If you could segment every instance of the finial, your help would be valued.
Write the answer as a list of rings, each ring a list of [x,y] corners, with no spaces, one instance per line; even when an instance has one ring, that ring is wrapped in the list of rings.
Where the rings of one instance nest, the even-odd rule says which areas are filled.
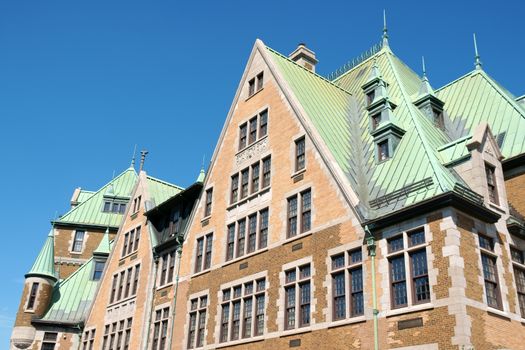
[[[383,13],[383,19],[384,23],[382,39],[383,45],[383,47],[387,47],[389,46],[388,41],[388,33],[386,17],[386,11],[384,8]]]
[[[422,67],[423,77],[426,78],[426,69],[424,56],[422,56]]]
[[[135,159],[137,144],[136,145],[135,143],[134,148],[133,154],[130,167],[134,168],[135,164]]]
[[[477,34],[473,33],[473,37],[475,53],[475,67],[476,69],[480,69],[482,68],[482,64],[480,60],[480,57],[478,51],[477,44],[476,35]]]
[[[141,159],[140,161],[139,174],[143,169],[146,156],[148,153],[148,151],[146,150],[142,150],[141,153]]]

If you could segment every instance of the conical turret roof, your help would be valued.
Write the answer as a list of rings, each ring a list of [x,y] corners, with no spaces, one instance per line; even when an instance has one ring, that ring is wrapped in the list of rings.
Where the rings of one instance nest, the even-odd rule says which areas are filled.
[[[28,277],[36,276],[52,278],[56,281],[57,279],[55,272],[54,263],[54,236],[53,229],[51,229],[45,242],[32,267],[29,272],[25,275],[26,279]]]

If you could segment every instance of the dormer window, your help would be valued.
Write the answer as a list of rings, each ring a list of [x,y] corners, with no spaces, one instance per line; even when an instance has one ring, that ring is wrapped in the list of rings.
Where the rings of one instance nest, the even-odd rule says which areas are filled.
[[[434,122],[435,126],[439,127],[440,129],[444,129],[444,122],[443,115],[442,111],[435,109],[432,110]]]
[[[377,144],[377,150],[378,162],[381,162],[386,160],[390,158],[389,145],[389,139],[382,141]]]
[[[256,76],[256,77],[251,79],[248,83],[248,97],[252,96],[253,95],[257,92],[262,89],[263,85],[263,71]]]
[[[122,214],[125,212],[126,208],[126,203],[122,202],[117,202],[110,200],[105,200],[104,202],[103,209],[102,211],[106,213],[117,213]]]
[[[377,128],[381,122],[381,113],[378,113],[371,116],[371,122],[372,130],[376,130]]]
[[[371,105],[374,100],[375,96],[375,90],[373,90],[371,91],[366,94],[366,98],[367,106]]]
[[[485,170],[486,174],[487,186],[489,197],[490,202],[495,203],[493,204],[499,205],[497,186],[495,175],[495,168],[489,164],[485,164]]]

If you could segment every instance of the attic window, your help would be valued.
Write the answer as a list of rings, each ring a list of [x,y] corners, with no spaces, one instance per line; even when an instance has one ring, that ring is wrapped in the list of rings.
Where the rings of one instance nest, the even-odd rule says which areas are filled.
[[[263,88],[263,72],[261,72],[255,77],[248,81],[248,97],[250,97]]]
[[[485,170],[486,174],[487,186],[489,197],[490,202],[495,203],[493,204],[499,205],[497,186],[495,175],[495,168],[489,164],[485,164]]]
[[[389,143],[389,139],[382,141],[377,144],[377,150],[378,162],[381,162],[386,160],[390,158]]]
[[[116,213],[123,214],[125,211],[126,207],[126,203],[122,202],[115,202],[107,200],[104,203],[102,211],[106,213]]]
[[[440,111],[436,109],[432,109],[433,119],[435,126],[439,127],[440,129],[444,129],[444,122],[443,115],[442,111]]]
[[[379,125],[381,122],[381,113],[378,113],[371,116],[371,124],[372,130],[376,130]]]
[[[94,269],[93,272],[93,276],[92,280],[97,281],[101,278],[105,263],[101,261],[95,261]]]
[[[366,94],[366,98],[367,106],[371,105],[374,100],[375,96],[375,90],[373,90],[371,91]]]

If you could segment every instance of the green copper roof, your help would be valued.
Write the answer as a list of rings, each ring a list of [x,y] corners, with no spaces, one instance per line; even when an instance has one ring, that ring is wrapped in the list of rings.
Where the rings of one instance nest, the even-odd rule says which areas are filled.
[[[123,214],[103,212],[104,195],[105,196],[109,190],[111,194],[111,198],[129,199],[137,179],[137,174],[133,168],[128,168],[123,172],[84,201],[59,218],[56,222],[62,224],[71,224],[76,225],[80,224],[87,225],[103,226],[107,227],[118,228],[123,218]]]
[[[413,101],[417,98],[421,83],[421,78],[400,61],[387,47],[380,51],[331,82],[304,68],[272,50],[268,49],[279,70],[321,137],[364,205],[380,201],[384,196],[394,193],[408,193],[408,195],[400,196],[381,208],[375,208],[376,214],[370,212],[369,217],[383,213],[427,199],[437,194],[452,190],[457,182],[462,183],[457,175],[442,165],[437,149],[451,141],[443,131],[437,127],[413,105]],[[362,87],[369,79],[374,62],[377,62],[378,68],[387,84],[389,99],[397,106],[393,113],[397,125],[406,131],[391,159],[380,163],[375,161],[375,144],[369,128],[369,119]],[[408,188],[414,189],[410,194],[404,190]],[[367,212],[369,208],[360,208]]]
[[[525,153],[525,107],[516,101],[514,96],[502,87],[480,68],[437,90],[436,94],[445,104],[445,110],[452,123],[451,130],[459,136],[465,136],[473,133],[476,126],[483,122],[487,122],[499,144],[503,157],[510,158]]]
[[[110,249],[109,228],[108,230],[107,228],[98,246],[93,252],[94,255],[109,255],[110,251]]]
[[[94,194],[96,192],[84,190],[81,189],[79,195],[77,199],[77,202],[80,203],[84,202]]]
[[[154,201],[154,205],[157,206],[178,193],[183,190],[183,188],[169,183],[159,179],[147,175],[147,181],[150,198]]]
[[[201,183],[203,183],[205,178],[205,174],[206,175],[204,170],[203,167],[200,171],[200,172],[196,181],[196,182]]]
[[[472,136],[469,135],[464,137],[460,138],[441,147],[438,150],[441,161],[445,166],[449,165],[453,165],[458,162],[471,156],[467,148],[467,143],[471,141]]]
[[[29,272],[24,277],[38,276],[47,277],[57,280],[54,267],[54,236],[53,229],[51,229],[42,248],[33,265]]]

